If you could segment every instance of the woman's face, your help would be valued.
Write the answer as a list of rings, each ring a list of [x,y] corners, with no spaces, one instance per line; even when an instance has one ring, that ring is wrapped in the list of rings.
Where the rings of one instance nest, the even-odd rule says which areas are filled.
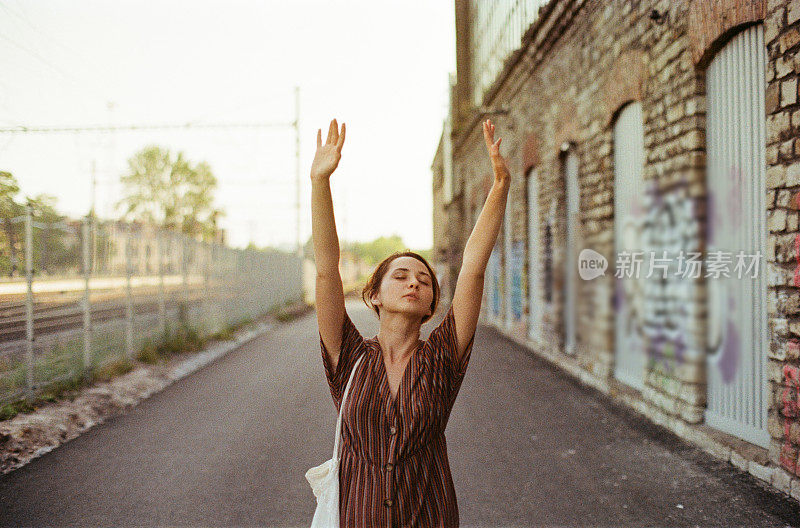
[[[426,266],[416,258],[408,256],[403,256],[395,259],[389,264],[389,269],[383,277],[377,297],[379,303],[375,303],[375,297],[373,297],[373,304],[380,306],[381,310],[386,310],[418,315],[420,319],[431,314],[431,306],[433,299],[433,279],[430,275]]]

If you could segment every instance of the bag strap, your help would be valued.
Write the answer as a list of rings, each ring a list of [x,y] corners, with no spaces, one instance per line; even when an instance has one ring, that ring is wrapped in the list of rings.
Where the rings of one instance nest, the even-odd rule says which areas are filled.
[[[333,456],[337,461],[339,458],[339,448],[341,432],[342,413],[352,380],[356,370],[359,364],[366,354],[366,352],[359,357],[354,366],[344,392],[340,405],[339,414],[337,419],[335,435],[335,441],[333,451]]]

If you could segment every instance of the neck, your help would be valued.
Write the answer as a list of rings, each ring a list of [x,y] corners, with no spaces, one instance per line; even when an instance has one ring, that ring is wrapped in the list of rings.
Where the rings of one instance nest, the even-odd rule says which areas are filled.
[[[409,318],[403,314],[383,313],[381,319],[380,328],[376,337],[379,345],[385,357],[392,362],[405,360],[404,359],[414,353],[420,342],[420,321]]]

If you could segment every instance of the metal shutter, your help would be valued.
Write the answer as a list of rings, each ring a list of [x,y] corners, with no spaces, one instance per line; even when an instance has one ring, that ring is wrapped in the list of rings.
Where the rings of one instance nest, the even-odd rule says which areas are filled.
[[[709,425],[763,447],[769,447],[769,435],[767,431],[767,410],[768,398],[766,378],[767,354],[766,267],[765,144],[765,74],[766,54],[762,23],[742,31],[717,53],[706,71],[707,104],[708,254],[717,250],[736,254],[741,250],[746,255],[761,254],[757,276],[748,273],[739,278],[732,270],[737,258],[732,258],[730,278],[707,278],[709,297],[708,341],[710,354],[707,362],[708,398],[705,418]]]

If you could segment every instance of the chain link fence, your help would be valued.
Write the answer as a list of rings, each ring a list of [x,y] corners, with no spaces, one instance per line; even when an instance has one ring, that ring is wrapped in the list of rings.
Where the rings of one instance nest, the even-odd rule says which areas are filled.
[[[0,379],[0,404],[24,397],[30,399],[55,382],[89,376],[91,372],[111,362],[134,358],[143,347],[161,342],[188,328],[202,339],[234,325],[253,320],[282,305],[303,300],[302,268],[299,256],[282,252],[230,248],[218,243],[201,242],[183,234],[151,226],[110,221],[98,222],[89,217],[76,221],[47,222],[34,218],[30,205],[23,216],[2,220],[0,243]]]

